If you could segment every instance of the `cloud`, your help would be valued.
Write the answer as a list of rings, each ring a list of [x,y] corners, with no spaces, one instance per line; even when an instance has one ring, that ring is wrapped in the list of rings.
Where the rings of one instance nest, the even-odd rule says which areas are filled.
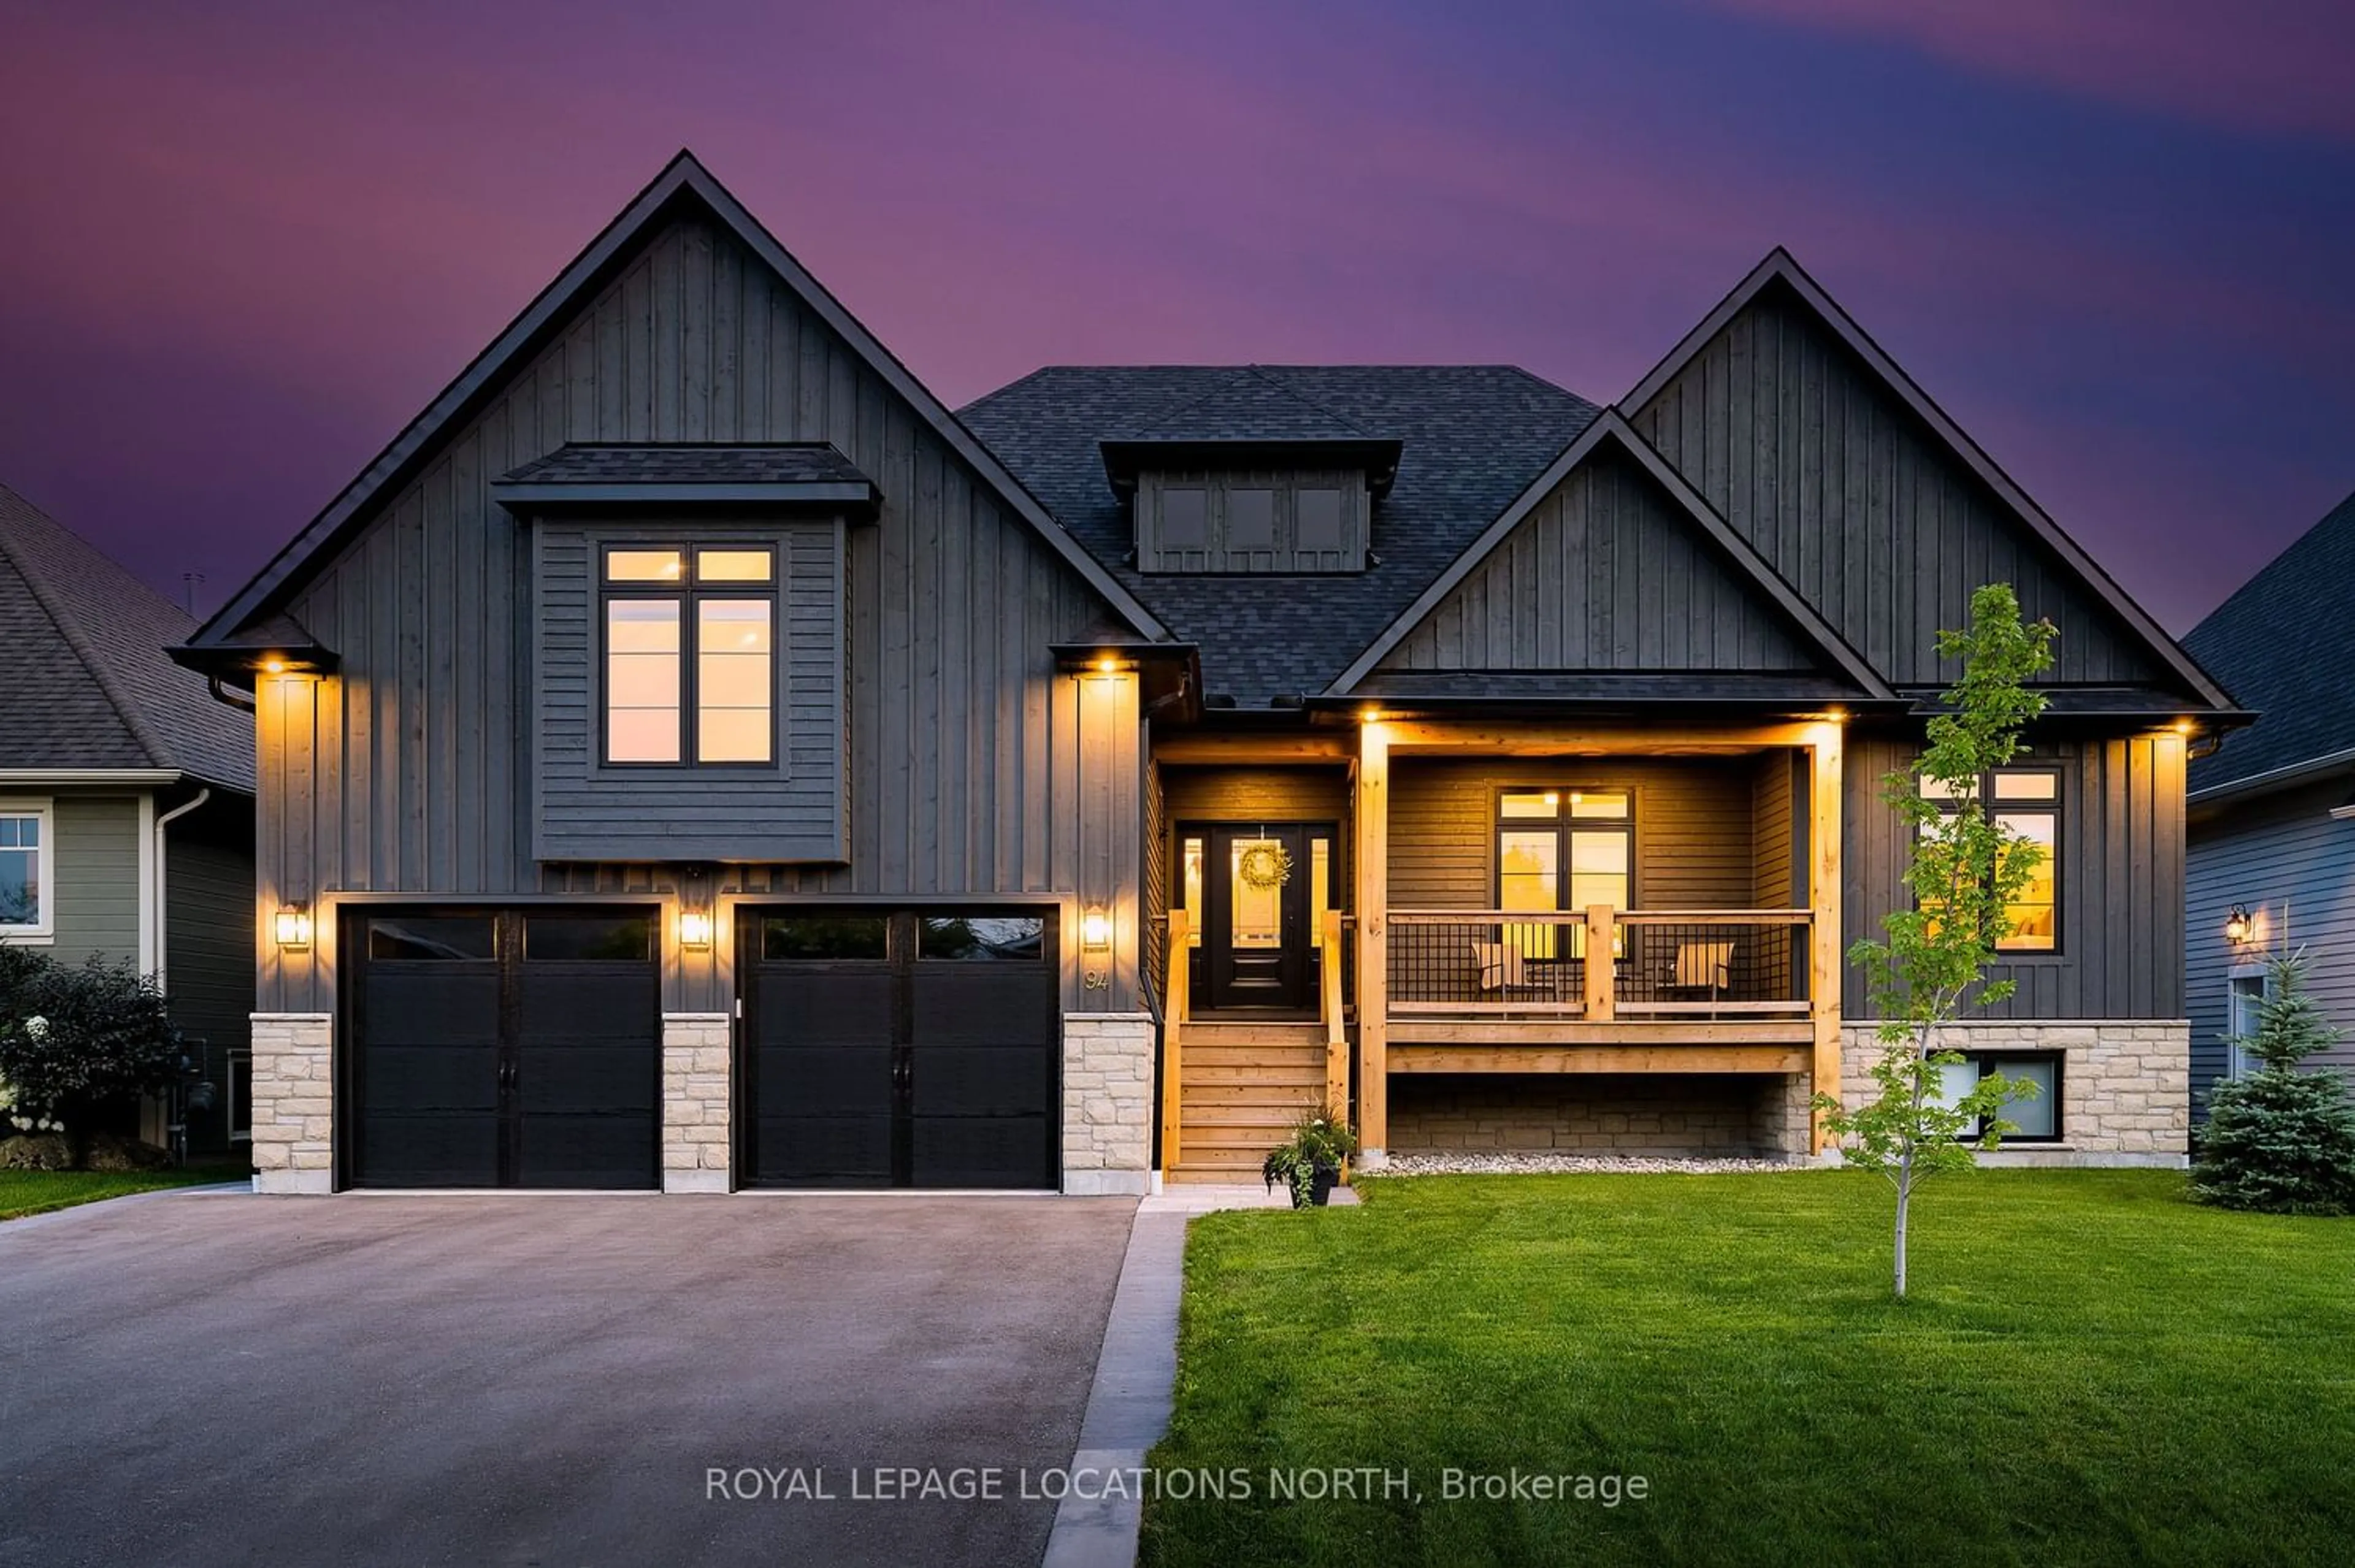
[[[1828,33],[1898,42],[1968,69],[2037,84],[2047,89],[2224,128],[2347,143],[2355,142],[2355,92],[2349,89],[2348,61],[2355,53],[2355,7],[2340,0],[1706,0],[1716,8]]]

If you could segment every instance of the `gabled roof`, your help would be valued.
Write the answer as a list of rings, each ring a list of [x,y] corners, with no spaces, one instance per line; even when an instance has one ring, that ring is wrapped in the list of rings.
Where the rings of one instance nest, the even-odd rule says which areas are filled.
[[[250,716],[212,699],[203,677],[174,666],[164,650],[193,629],[195,621],[11,489],[0,485],[0,646],[7,650],[8,674],[0,683],[0,771],[172,772],[250,795],[255,787],[254,735]]]
[[[1597,415],[1596,405],[1517,368],[1502,366],[1257,366],[1048,367],[964,408],[962,417],[1123,584],[1180,637],[1199,644],[1208,688],[1252,708],[1321,692]],[[1321,416],[1401,445],[1395,483],[1373,512],[1370,563],[1363,572],[1314,576],[1144,574],[1135,570],[1130,517],[1108,481],[1099,444],[1107,437],[1201,417],[1223,403],[1222,394],[1263,400],[1295,432]],[[1250,439],[1257,432],[1238,425],[1230,439]]]
[[[1675,379],[1746,305],[1768,288],[1785,287],[1874,373],[1955,456],[2007,505],[2039,540],[2073,571],[2158,661],[2211,709],[2237,713],[2232,697],[2217,683],[1960,429],[1797,262],[1785,249],[1776,246],[1619,404],[1638,411]]]
[[[2190,781],[2198,795],[2342,764],[2355,770],[2355,495],[2351,495],[2230,596],[2184,638],[2186,647],[2243,699],[2264,714],[2260,722],[2190,768]]]
[[[231,647],[244,624],[282,607],[368,518],[369,502],[403,480],[450,431],[509,379],[611,274],[613,269],[685,203],[697,203],[765,263],[957,454],[1140,635],[1160,640],[1167,632],[1014,478],[993,453],[794,258],[689,152],[682,150],[565,269],[356,479],[188,640],[185,661],[205,663],[204,649]]]
[[[1841,675],[1859,696],[1879,700],[1891,700],[1894,693],[1800,596],[1791,590],[1678,474],[1660,459],[1615,408],[1604,411],[1393,622],[1373,639],[1331,685],[1327,696],[1351,693],[1407,635],[1486,560],[1572,471],[1607,445],[1625,453],[1663,488],[1736,574],[1779,611],[1805,645],[1815,649],[1828,669]]]

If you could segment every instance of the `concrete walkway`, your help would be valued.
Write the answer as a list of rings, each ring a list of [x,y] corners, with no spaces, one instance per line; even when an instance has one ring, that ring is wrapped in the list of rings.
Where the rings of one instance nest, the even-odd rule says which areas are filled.
[[[1137,1556],[1143,1497],[1140,1479],[1148,1451],[1166,1433],[1172,1411],[1186,1227],[1197,1215],[1231,1209],[1289,1208],[1289,1195],[1255,1185],[1174,1184],[1140,1203],[1131,1232],[1070,1474],[1072,1482],[1058,1509],[1042,1568],[1130,1568]],[[1331,1196],[1336,1206],[1357,1205],[1357,1192],[1344,1187]]]

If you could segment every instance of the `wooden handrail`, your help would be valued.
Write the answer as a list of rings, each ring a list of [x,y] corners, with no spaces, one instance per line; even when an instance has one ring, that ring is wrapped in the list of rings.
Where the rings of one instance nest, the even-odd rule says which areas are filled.
[[[1323,916],[1317,940],[1322,950],[1320,1009],[1326,1028],[1326,1104],[1347,1115],[1348,1107],[1348,1049],[1344,1014],[1342,974],[1342,933],[1344,918],[1340,911],[1327,910]]]
[[[1622,924],[1667,923],[1805,924],[1813,919],[1813,911],[1783,909],[1747,911],[1720,910],[1689,911],[1647,909],[1613,912],[1614,922]],[[1388,917],[1394,923],[1478,923],[1578,925],[1587,923],[1587,912],[1476,909],[1392,909]]]
[[[1169,912],[1163,1040],[1162,1128],[1161,1135],[1162,1167],[1165,1176],[1175,1169],[1180,1159],[1182,1089],[1181,1067],[1183,1027],[1189,1015],[1190,989],[1189,912],[1181,907]]]

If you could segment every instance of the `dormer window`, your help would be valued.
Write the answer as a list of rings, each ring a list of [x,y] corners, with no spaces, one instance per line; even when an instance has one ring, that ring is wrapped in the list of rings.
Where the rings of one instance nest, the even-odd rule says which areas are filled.
[[[1363,475],[1348,472],[1147,471],[1137,475],[1135,503],[1138,566],[1146,572],[1297,573],[1358,571],[1364,568],[1371,502]]]
[[[1373,508],[1394,481],[1401,456],[1402,443],[1350,431],[1224,439],[1192,434],[1112,439],[1101,443],[1107,481],[1132,506],[1137,570],[1149,573],[1306,574],[1363,571],[1369,564]]]

